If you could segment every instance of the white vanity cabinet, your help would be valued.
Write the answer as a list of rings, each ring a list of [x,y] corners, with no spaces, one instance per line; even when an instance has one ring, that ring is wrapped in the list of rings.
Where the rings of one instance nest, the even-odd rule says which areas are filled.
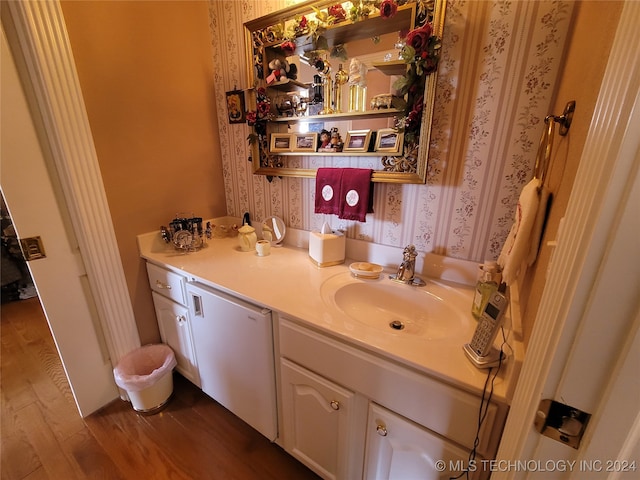
[[[155,311],[162,341],[173,349],[177,363],[176,369],[186,378],[200,388],[200,380],[193,340],[190,314],[187,306],[185,288],[186,278],[176,273],[147,262],[147,271],[151,288]]]
[[[481,396],[451,386],[426,375],[354,347],[306,327],[296,321],[281,317],[278,325],[281,372],[280,384],[284,414],[282,418],[282,444],[287,451],[325,478],[349,479],[362,478],[373,479],[406,478],[437,479],[458,473],[448,471],[449,465],[465,465],[475,442]],[[494,458],[507,411],[507,406],[493,402],[488,407],[476,447],[476,462],[480,464],[482,458]],[[323,419],[320,412],[330,396],[346,392],[349,398],[344,421]],[[448,468],[445,472],[439,472],[434,463],[443,460]],[[314,396],[315,406],[308,398],[306,406],[300,399],[304,394]],[[470,477],[478,480],[489,476],[477,470]],[[352,443],[335,454],[347,437]],[[296,402],[303,404],[310,411],[304,412]]]
[[[458,472],[451,472],[449,468],[468,464],[468,452],[415,423],[372,402],[369,405],[366,437],[365,470],[363,478],[370,480],[378,479],[397,480],[417,479],[426,480],[435,480],[456,476]],[[473,471],[468,478],[479,478]]]
[[[354,464],[353,459],[361,457],[362,451],[361,425],[357,416],[357,399],[355,393],[340,386],[282,357],[280,365],[281,369],[281,398],[283,425],[283,447],[291,454],[326,479],[358,478],[360,465]]]

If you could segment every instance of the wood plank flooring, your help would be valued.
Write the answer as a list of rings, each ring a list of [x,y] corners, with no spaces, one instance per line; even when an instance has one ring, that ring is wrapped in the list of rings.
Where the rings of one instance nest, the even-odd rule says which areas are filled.
[[[0,362],[1,370],[1,439],[0,478],[4,480],[23,479],[35,480],[44,479],[207,479],[252,480],[318,479],[316,475],[176,373],[174,377],[174,394],[167,407],[158,414],[146,416],[135,413],[128,402],[118,400],[84,420],[79,416],[38,299],[34,298],[2,305]]]

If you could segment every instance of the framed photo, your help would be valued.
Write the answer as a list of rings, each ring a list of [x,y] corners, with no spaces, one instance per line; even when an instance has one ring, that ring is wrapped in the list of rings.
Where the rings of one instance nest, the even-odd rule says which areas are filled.
[[[240,90],[235,90],[226,92],[226,97],[229,123],[233,124],[238,123],[243,123],[246,121],[245,112],[245,104],[244,91]]]
[[[292,138],[292,150],[299,152],[315,152],[317,144],[317,133],[313,132],[307,133],[297,133],[291,134]]]
[[[370,128],[365,130],[354,130],[348,132],[344,144],[343,151],[363,152],[367,152],[369,145],[371,136],[371,132]]]
[[[375,151],[378,152],[398,153],[401,151],[403,143],[403,133],[391,128],[378,130],[375,143]]]
[[[292,135],[287,133],[272,133],[270,141],[270,152],[290,152],[292,149]]]

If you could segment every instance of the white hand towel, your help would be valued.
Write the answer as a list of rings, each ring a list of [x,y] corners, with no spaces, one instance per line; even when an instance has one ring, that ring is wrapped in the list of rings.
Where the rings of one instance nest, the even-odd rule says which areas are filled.
[[[532,230],[530,250],[529,252],[527,264],[530,266],[534,264],[537,258],[543,230],[546,220],[547,207],[550,196],[550,192],[546,186],[542,185],[539,194],[539,203],[535,220]]]
[[[540,184],[540,179],[534,178],[528,183],[524,187],[520,195],[515,214],[514,222],[503,247],[500,255],[498,259],[498,263],[502,268],[502,280],[508,285],[512,285],[519,273],[522,264],[528,257],[530,251],[532,230],[537,216],[539,203],[539,195],[538,188]]]

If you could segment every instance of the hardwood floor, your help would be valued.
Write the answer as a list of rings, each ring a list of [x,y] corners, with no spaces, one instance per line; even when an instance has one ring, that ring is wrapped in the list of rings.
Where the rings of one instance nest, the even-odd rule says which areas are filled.
[[[1,321],[1,478],[6,480],[21,479],[82,479],[86,478],[115,479],[296,479],[317,479],[312,472],[207,396],[179,375],[175,373],[174,394],[167,407],[158,414],[147,416],[136,414],[128,402],[118,400],[85,419],[80,418],[47,325],[37,298],[2,304]]]

